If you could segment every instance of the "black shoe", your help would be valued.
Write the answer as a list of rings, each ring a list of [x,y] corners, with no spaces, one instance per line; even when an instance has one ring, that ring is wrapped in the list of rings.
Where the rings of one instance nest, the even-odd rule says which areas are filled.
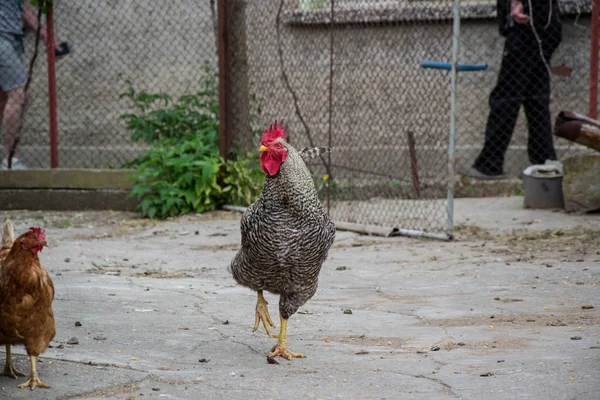
[[[500,174],[494,175],[486,174],[480,171],[474,167],[471,167],[467,170],[462,172],[462,175],[464,175],[474,179],[483,180],[498,180],[507,179],[507,176],[504,174]]]

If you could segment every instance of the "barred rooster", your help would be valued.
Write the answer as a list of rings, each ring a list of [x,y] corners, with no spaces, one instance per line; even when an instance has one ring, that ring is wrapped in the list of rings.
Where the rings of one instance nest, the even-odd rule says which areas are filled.
[[[256,332],[261,320],[269,337],[278,338],[278,342],[271,350],[267,357],[304,358],[303,354],[293,352],[288,349],[286,339],[288,319],[316,293],[319,273],[335,237],[335,227],[319,201],[312,177],[304,161],[325,152],[331,152],[330,148],[305,148],[299,152],[286,142],[286,129],[277,122],[263,133],[262,140],[260,163],[267,176],[263,189],[257,201],[246,210],[241,221],[242,246],[230,265],[230,270],[236,282],[258,292],[254,328]],[[263,296],[263,290],[279,295],[280,331],[278,335],[271,334],[269,326],[275,327],[268,313],[267,302]]]

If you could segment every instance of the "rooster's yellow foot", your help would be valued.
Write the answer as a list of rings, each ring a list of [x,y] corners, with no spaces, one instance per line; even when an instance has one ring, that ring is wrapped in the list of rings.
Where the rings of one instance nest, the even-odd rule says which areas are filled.
[[[11,378],[16,379],[18,375],[19,376],[25,376],[25,374],[21,372],[17,369],[11,363],[7,363],[4,368],[0,374],[0,376],[7,376]]]
[[[292,360],[292,358],[306,358],[305,354],[299,353],[295,353],[291,351],[286,347],[282,347],[278,344],[277,344],[271,349],[271,353],[268,354],[267,357],[271,358],[279,356],[284,358],[288,360]]]
[[[37,371],[36,364],[37,356],[30,356],[31,371],[28,380],[24,383],[17,386],[20,388],[24,388],[29,387],[32,391],[38,387],[43,388],[50,388],[50,385],[45,383],[40,380]]]
[[[262,291],[258,291],[258,297],[256,307],[255,319],[255,323],[253,328],[253,332],[257,330],[261,321],[268,335],[273,338],[278,338],[278,335],[272,334],[269,326],[274,327],[276,326],[271,319],[268,310],[268,303],[263,296]]]
[[[34,375],[29,377],[29,379],[24,383],[20,385],[17,386],[20,388],[25,388],[29,387],[32,391],[38,387],[43,388],[50,388],[51,386],[45,383],[40,380],[37,374]]]

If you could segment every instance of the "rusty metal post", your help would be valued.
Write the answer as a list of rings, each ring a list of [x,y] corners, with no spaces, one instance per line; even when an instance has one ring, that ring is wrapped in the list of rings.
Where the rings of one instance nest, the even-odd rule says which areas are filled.
[[[597,118],[598,104],[598,79],[599,69],[598,68],[600,43],[600,31],[599,27],[600,21],[600,0],[593,0],[592,10],[591,33],[590,73],[590,81],[589,104],[589,117],[595,119]]]
[[[328,128],[328,146],[332,148],[332,132],[333,110],[333,89],[334,59],[334,33],[335,25],[334,27],[335,15],[335,0],[331,0],[330,11],[330,17],[329,34],[330,38],[329,61],[329,81],[328,104],[329,111]],[[326,197],[327,212],[331,213],[331,182],[327,186],[327,199]],[[331,170],[331,153],[328,152],[327,159],[328,170]],[[332,176],[328,178],[334,178]]]
[[[230,115],[228,107],[229,77],[228,66],[229,68],[228,53],[228,28],[227,24],[228,8],[228,0],[218,0],[217,6],[218,54],[219,101],[219,145],[220,155],[224,158],[226,158],[231,145],[231,139],[229,127],[229,119]]]
[[[50,164],[51,168],[58,168],[58,149],[57,114],[56,110],[57,106],[56,95],[55,51],[54,44],[53,11],[53,3],[48,1],[48,11],[46,17],[47,41],[48,86],[49,106],[49,124],[50,146]]]
[[[230,0],[228,12],[227,27],[228,25],[227,38],[228,42],[227,47],[228,76],[229,84],[227,97],[228,101],[228,119],[227,124],[229,137],[228,150],[230,152],[233,140],[243,144],[242,151],[250,151],[251,137],[251,115],[249,81],[249,67],[247,55],[246,22],[246,9],[249,2],[245,0]],[[235,155],[229,154],[230,157]]]
[[[598,76],[599,72],[598,68],[599,56],[599,50],[600,32],[599,28],[600,18],[600,0],[593,0],[591,24],[591,42],[590,65],[590,78],[589,101],[589,117],[593,119],[597,119],[598,105]]]

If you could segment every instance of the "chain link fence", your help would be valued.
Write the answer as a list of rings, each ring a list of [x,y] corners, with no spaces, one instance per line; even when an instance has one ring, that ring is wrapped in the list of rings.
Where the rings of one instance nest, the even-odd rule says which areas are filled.
[[[119,116],[133,111],[131,99],[119,95],[128,91],[130,83],[136,92],[167,93],[173,100],[184,94],[200,90],[207,71],[217,74],[216,30],[216,6],[214,1],[176,0],[167,2],[82,0],[76,2],[54,0],[54,30],[57,42],[68,42],[71,53],[56,61],[57,106],[59,166],[66,168],[118,168],[138,155],[145,144],[131,140],[131,133]],[[46,48],[42,41],[32,70],[28,104],[20,134],[21,138],[16,155],[30,168],[47,168],[50,164],[49,152],[48,87]],[[20,74],[23,67],[27,70],[35,52],[36,31],[27,28],[24,39],[25,55],[22,64],[12,62],[4,68],[7,55],[14,53],[5,42],[18,37],[18,32],[2,33],[2,73]],[[1,3],[3,7],[21,2],[16,0]],[[208,71],[204,66],[207,62],[210,67]]]
[[[452,2],[448,0],[424,3],[338,0],[333,4],[328,1],[300,1],[283,0],[268,2],[245,2],[248,79],[247,93],[260,107],[261,112],[255,120],[257,128],[284,117],[289,127],[290,142],[297,148],[308,146],[330,146],[335,150],[330,156],[315,160],[310,165],[323,201],[336,221],[443,232],[446,217],[447,168],[450,80],[449,74],[419,67],[422,60],[448,58],[451,52],[452,24],[439,18],[451,16]],[[235,119],[242,114],[233,105],[230,116]],[[247,130],[233,132],[236,139]],[[242,29],[236,23],[231,29]]]
[[[511,17],[511,0],[500,0],[498,4],[501,16],[492,22],[477,17],[496,15],[496,4],[464,6],[462,10],[461,43],[460,63],[488,63],[488,71],[471,73],[460,73],[458,81],[457,134],[457,157],[459,169],[469,175],[485,179],[516,178],[529,165],[562,158],[580,148],[572,143],[552,135],[554,120],[560,111],[564,110],[587,114],[590,64],[590,21],[591,1],[517,0],[516,18]]]
[[[235,147],[255,152],[261,131],[275,120],[285,119],[293,146],[332,146],[334,152],[310,163],[321,197],[335,220],[440,233],[446,229],[451,72],[420,67],[423,61],[451,62],[453,31],[453,0],[279,0],[265,1],[229,0],[225,20],[227,28],[227,125]],[[57,40],[69,42],[71,53],[56,62],[60,167],[120,167],[140,154],[144,144],[133,140],[121,116],[133,110],[131,98],[119,96],[133,87],[137,92],[165,93],[173,98],[202,89],[204,79],[218,70],[217,0],[175,0],[171,2],[54,0],[54,23]],[[496,1],[476,0],[461,3],[460,64],[487,64],[487,71],[458,71],[456,91],[456,168],[467,175],[482,174],[515,178],[528,164],[553,158],[551,124],[560,110],[587,113],[591,0],[523,0],[523,14],[533,18],[534,25],[515,22],[502,38],[499,27]],[[43,43],[31,74],[30,94],[17,155],[28,167],[49,167],[47,66]],[[23,66],[27,69],[34,52],[35,33],[26,34]],[[577,147],[561,139],[553,144],[559,159]],[[477,189],[462,178],[456,187],[459,194],[478,195]],[[7,45],[7,31],[0,26],[2,45],[0,52],[15,50]],[[6,139],[9,119],[5,110],[2,129]],[[5,57],[1,55],[4,80]],[[510,2],[497,4],[508,9]]]

